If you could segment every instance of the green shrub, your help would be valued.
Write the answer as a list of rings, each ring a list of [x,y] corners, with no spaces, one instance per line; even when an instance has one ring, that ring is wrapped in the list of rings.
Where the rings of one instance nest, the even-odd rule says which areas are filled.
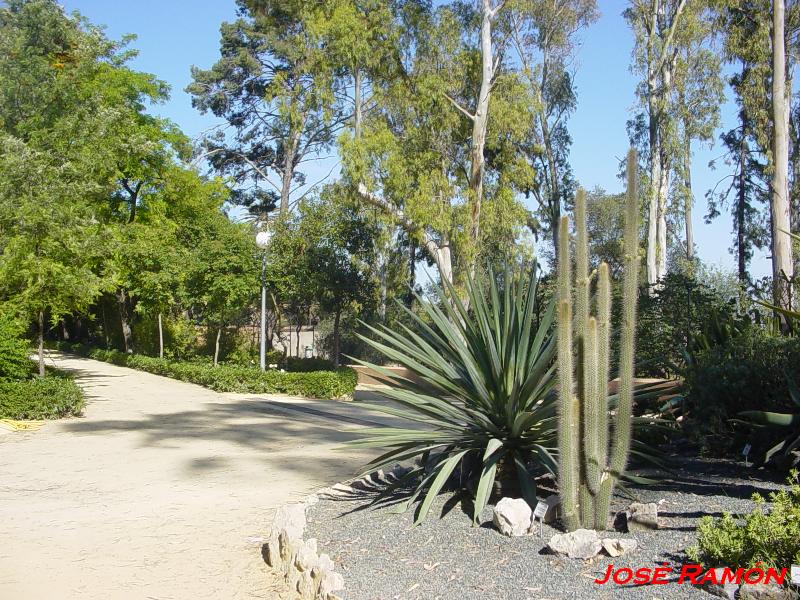
[[[685,371],[686,393],[685,409],[689,427],[699,438],[714,434],[720,435],[709,446],[725,452],[730,444],[740,444],[742,440],[730,434],[737,431],[736,424],[732,422],[740,412],[753,410],[787,412],[793,408],[785,374],[796,372],[800,361],[800,338],[770,336],[754,328],[744,334],[730,339],[727,343],[697,353]]]
[[[0,311],[0,382],[25,379],[29,377],[33,368],[33,363],[29,357],[31,351],[29,343],[24,337],[25,328],[23,324],[9,313]]]
[[[31,420],[54,419],[70,416],[76,416],[80,415],[84,406],[84,399],[82,391],[71,378],[60,375],[49,375],[43,378],[38,378],[21,381],[5,382],[0,383],[0,418],[19,420]]]
[[[351,368],[305,372],[284,372],[273,370],[262,372],[257,367],[223,364],[214,367],[208,360],[174,361],[135,354],[126,354],[115,350],[91,349],[85,346],[73,346],[58,344],[58,348],[114,364],[144,371],[204,386],[219,392],[260,393],[277,393],[315,398],[330,399],[351,395],[357,384],[357,373]]]
[[[719,519],[705,517],[701,519],[698,528],[698,544],[687,550],[690,560],[704,563],[707,567],[724,566],[732,568],[748,568],[761,561],[763,568],[771,567],[779,569],[800,563],[800,488],[797,471],[793,471],[789,478],[790,489],[771,493],[768,497],[773,506],[768,510],[764,498],[757,494],[752,497],[757,506],[751,513],[742,517],[736,517],[726,513]]]
[[[730,326],[742,328],[750,324],[749,315],[740,315],[735,298],[724,298],[710,288],[681,273],[670,273],[661,281],[662,287],[650,293],[641,293],[640,297],[636,337],[643,342],[637,346],[637,375],[649,377],[674,377],[682,374],[687,352],[691,351],[695,336],[710,324],[715,323],[724,328]]]

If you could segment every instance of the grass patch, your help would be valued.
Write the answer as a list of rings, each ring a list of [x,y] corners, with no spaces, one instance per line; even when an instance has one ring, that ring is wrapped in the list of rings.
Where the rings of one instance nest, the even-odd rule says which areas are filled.
[[[85,402],[83,394],[78,385],[69,377],[58,374],[49,374],[45,377],[26,380],[0,382],[0,418],[16,420],[35,420],[56,419],[71,416],[79,416],[82,412]]]

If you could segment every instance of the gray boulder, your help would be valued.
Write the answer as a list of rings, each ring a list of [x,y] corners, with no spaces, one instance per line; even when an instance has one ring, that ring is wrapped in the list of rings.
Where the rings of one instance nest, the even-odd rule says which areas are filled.
[[[658,505],[655,503],[632,503],[629,508],[625,513],[627,530],[630,532],[659,529],[658,512]]]
[[[603,547],[596,531],[584,529],[579,529],[575,531],[563,534],[555,534],[548,543],[548,547],[554,552],[568,556],[569,558],[586,560],[592,558],[598,554]]]
[[[753,584],[743,583],[739,589],[738,600],[791,600],[796,597],[791,591],[778,584],[768,583],[770,584],[763,583]]]

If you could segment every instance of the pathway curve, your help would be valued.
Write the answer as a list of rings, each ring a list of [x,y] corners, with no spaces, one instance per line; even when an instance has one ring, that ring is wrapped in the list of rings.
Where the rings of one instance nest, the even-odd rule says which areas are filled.
[[[38,432],[19,432],[0,436],[0,598],[18,600],[143,600],[231,600],[276,597],[260,555],[261,542],[276,507],[326,485],[352,476],[367,456],[339,447],[370,415],[340,403],[261,398],[244,395],[220,394],[194,385],[83,358],[54,355],[56,366],[73,372],[89,399],[83,418],[49,422]],[[345,413],[357,418],[351,423],[332,417]]]

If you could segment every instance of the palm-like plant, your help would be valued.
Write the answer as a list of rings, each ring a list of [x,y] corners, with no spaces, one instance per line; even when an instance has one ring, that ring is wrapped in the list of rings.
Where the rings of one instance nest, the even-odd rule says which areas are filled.
[[[535,502],[536,490],[528,469],[533,465],[554,472],[557,466],[552,453],[556,445],[555,342],[552,332],[554,304],[542,307],[537,293],[538,283],[535,263],[528,278],[515,279],[507,271],[499,285],[494,276],[467,281],[464,303],[452,287],[436,288],[435,303],[418,298],[423,316],[407,311],[417,331],[403,325],[401,331],[367,326],[377,339],[360,338],[394,362],[403,365],[422,380],[421,384],[408,378],[401,378],[401,386],[382,392],[394,401],[394,406],[378,405],[372,408],[414,423],[420,427],[372,429],[354,443],[391,449],[367,465],[370,471],[395,462],[423,458],[422,464],[411,471],[405,479],[417,483],[404,508],[408,508],[424,493],[416,514],[417,523],[425,518],[435,497],[459,466],[462,480],[477,479],[473,516],[476,521],[486,505],[498,474],[516,481],[526,500]],[[363,361],[358,362],[388,377],[398,378],[382,367]]]

